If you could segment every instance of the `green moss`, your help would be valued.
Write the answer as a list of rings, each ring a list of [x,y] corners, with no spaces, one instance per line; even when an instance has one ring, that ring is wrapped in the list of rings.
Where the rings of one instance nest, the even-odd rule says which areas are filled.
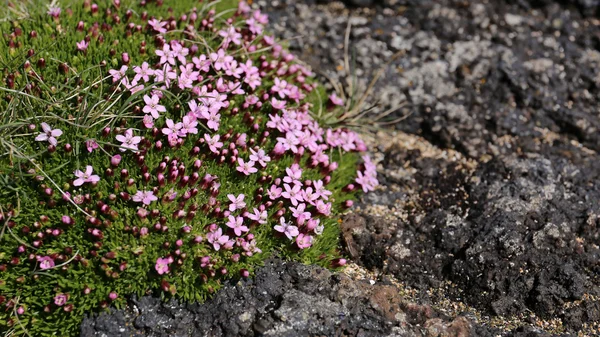
[[[198,44],[200,54],[207,54],[219,48],[222,38],[212,31],[198,29],[200,21],[215,9],[215,27],[226,27],[226,20],[233,17],[235,26],[243,25],[234,14],[238,1],[165,1],[161,7],[151,0],[143,8],[138,2],[122,0],[119,9],[104,1],[95,14],[80,1],[64,0],[57,4],[63,9],[58,21],[46,14],[45,2],[31,0],[23,7],[1,13],[7,20],[0,22],[0,69],[5,80],[0,86],[0,299],[0,330],[11,336],[76,335],[83,315],[109,306],[124,307],[128,295],[154,293],[164,297],[174,296],[189,301],[203,301],[226,280],[247,270],[251,272],[274,254],[290,259],[331,267],[331,261],[338,258],[339,230],[337,223],[345,201],[356,197],[357,191],[344,191],[344,187],[353,182],[360,163],[359,153],[342,151],[338,148],[328,150],[329,161],[339,163],[328,184],[333,217],[319,217],[325,229],[309,249],[302,249],[275,232],[277,205],[268,208],[268,224],[247,223],[262,253],[241,257],[234,263],[233,256],[242,252],[241,248],[215,250],[206,240],[209,225],[214,223],[224,230],[226,219],[215,215],[215,209],[229,206],[228,194],[245,194],[248,211],[268,201],[266,192],[274,179],[286,176],[285,169],[297,161],[303,169],[302,180],[321,180],[326,176],[325,168],[308,166],[309,154],[300,157],[286,153],[256,174],[245,176],[236,171],[235,165],[223,163],[198,141],[208,128],[198,125],[199,135],[189,135],[181,147],[167,147],[165,137],[143,127],[140,112],[147,89],[135,94],[115,89],[107,71],[121,67],[121,53],[129,53],[131,66],[156,62],[154,36],[142,18],[143,13],[159,19],[178,18],[196,5],[198,18],[194,35],[182,34],[186,24],[180,23],[175,31],[166,34],[167,39],[186,39],[186,45]],[[231,135],[225,147],[239,134],[246,134],[268,152],[277,144],[275,131],[261,143],[261,136],[273,111],[269,102],[252,112],[253,122],[248,122],[249,109],[242,109],[245,95],[231,95],[228,108],[221,110],[220,136]],[[181,184],[181,178],[158,187],[158,168],[161,162],[172,164],[173,158],[185,166],[184,175],[198,174],[200,181],[207,173],[218,177],[219,186],[215,206],[210,199],[210,184]],[[168,111],[155,124],[162,129],[166,118],[180,120],[187,112],[187,103],[191,98],[189,91],[169,90],[161,101]],[[149,142],[140,146],[140,153],[120,152],[115,137],[130,128]],[[56,148],[49,148],[46,142],[34,141],[43,121],[63,131]],[[73,186],[74,170],[83,170],[90,164],[101,178],[96,185]],[[259,52],[231,51],[241,61],[248,59],[259,65],[261,56],[268,62],[276,59],[268,47]],[[324,88],[318,87],[302,103],[309,102],[314,113],[326,109]],[[154,189],[161,199],[146,206],[133,202],[125,196]],[[157,258],[173,256],[170,273],[159,275],[155,269]],[[260,96],[271,88],[276,69],[269,72],[256,92]],[[42,271],[36,258],[49,255],[58,266]],[[75,44],[87,36],[92,37],[86,53],[76,50]],[[55,295],[64,293],[69,296],[66,307],[53,304]],[[94,138],[101,147],[89,153],[84,142]],[[111,155],[120,154],[124,157],[118,167],[111,167]],[[162,197],[172,188],[178,197],[171,202]],[[63,192],[69,192],[73,200],[82,197],[81,204],[62,199]],[[207,256],[211,257],[211,267],[202,267],[200,259]],[[240,157],[247,161],[249,154],[240,145]],[[127,27],[129,22],[142,26],[141,32]],[[63,224],[63,216],[72,217],[74,224]],[[159,138],[165,145],[158,151],[154,143]],[[138,215],[139,208],[151,213],[144,218]],[[198,245],[191,242],[198,235],[205,240]],[[102,239],[91,234],[96,228],[102,231]],[[120,295],[113,302],[108,297],[112,291]],[[84,21],[85,30],[76,30],[79,21]],[[169,231],[153,229],[158,222]],[[194,169],[195,160],[202,160],[202,167]],[[149,235],[140,235],[141,228],[149,228]],[[97,34],[89,30],[96,22],[98,26]],[[295,74],[281,76],[293,82]],[[194,194],[188,199],[181,199],[186,192]],[[174,215],[180,210],[186,213],[182,218]],[[301,104],[288,103],[288,107],[299,108]],[[178,240],[184,240],[178,252],[176,246]],[[189,234],[182,231],[183,226],[190,226]],[[143,178],[146,171],[151,175],[148,181]],[[145,54],[139,51],[145,42]]]

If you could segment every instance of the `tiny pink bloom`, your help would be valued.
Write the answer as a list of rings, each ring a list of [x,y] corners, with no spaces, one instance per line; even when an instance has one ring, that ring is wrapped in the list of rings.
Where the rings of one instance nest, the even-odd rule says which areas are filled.
[[[167,63],[168,63],[174,66],[176,64],[175,62],[175,58],[170,46],[168,43],[165,43],[162,50],[158,49],[155,51],[156,55],[160,56],[161,57],[159,62],[161,65]]]
[[[89,165],[86,166],[86,170],[87,171],[83,172],[79,170],[74,171],[74,175],[79,179],[74,180],[73,183],[74,186],[80,186],[84,184],[85,183],[89,183],[98,182],[101,178],[97,175],[92,175],[93,169],[93,167]]]
[[[288,208],[292,211],[292,215],[296,218],[301,218],[301,217],[307,220],[311,218],[311,213],[306,211],[306,204],[304,203],[298,203],[300,204],[296,207],[292,207]]]
[[[212,110],[206,117],[207,121],[207,126],[211,129],[217,131],[219,128],[221,115],[216,111]]]
[[[211,151],[211,152],[219,154],[219,149],[223,147],[223,143],[219,141],[220,137],[218,134],[212,137],[210,135],[206,134],[205,133],[204,138]]]
[[[237,197],[232,194],[228,194],[227,197],[231,202],[229,206],[229,210],[232,212],[239,209],[243,209],[246,205],[244,201],[245,195],[240,193]]]
[[[57,18],[59,17],[61,13],[61,9],[60,7],[52,6],[53,7],[49,7],[49,9],[47,13],[49,15],[56,19]]]
[[[237,169],[236,170],[242,173],[247,176],[258,171],[257,168],[254,167],[255,163],[254,161],[244,162],[243,158],[238,158],[238,162],[239,166],[235,168]]]
[[[154,118],[150,115],[144,115],[142,122],[146,128],[150,129],[154,127]]]
[[[260,224],[266,224],[268,215],[266,210],[260,211],[256,208],[255,209],[254,207],[253,212],[255,212],[247,215],[248,218],[257,222]]]
[[[299,234],[297,238],[296,239],[296,243],[300,249],[304,249],[308,248],[312,245],[313,239],[313,237],[307,234]]]
[[[128,66],[123,65],[119,70],[112,69],[108,71],[112,76],[113,80],[113,84],[114,83],[120,80],[121,84],[125,84],[127,79],[126,75],[127,69],[128,71]]]
[[[332,193],[332,192],[324,188],[324,184],[322,180],[317,180],[312,182],[315,190],[315,194],[320,197],[326,200],[328,200],[328,195],[329,197]]]
[[[236,236],[241,236],[244,232],[248,232],[249,231],[248,227],[244,226],[243,223],[243,217],[239,216],[235,217],[231,215],[228,217],[229,221],[225,224],[229,227],[233,229]]]
[[[111,165],[116,167],[117,166],[118,166],[121,161],[122,158],[121,155],[118,154],[111,157]]]
[[[226,245],[229,241],[229,236],[225,235],[222,234],[222,230],[223,229],[219,228],[214,231],[209,232],[207,235],[207,241],[211,244],[213,245],[214,250],[219,251],[221,247],[222,246]]]
[[[297,184],[301,185],[301,182],[298,180],[301,179],[302,174],[302,170],[298,164],[294,163],[291,167],[287,168],[286,169],[287,176],[283,179],[284,182],[290,184]]]
[[[54,304],[58,306],[62,306],[65,305],[68,300],[68,296],[67,294],[59,293],[61,294],[57,294],[54,298]]]
[[[286,101],[284,100],[279,100],[274,97],[271,100],[271,102],[273,109],[278,110],[282,110],[284,109],[286,105]]]
[[[137,191],[137,193],[131,197],[134,202],[141,202],[146,205],[150,205],[153,201],[155,201],[159,199],[154,195],[153,191]]]
[[[267,194],[271,200],[275,200],[281,197],[282,191],[283,191],[282,188],[281,188],[276,185],[272,185],[268,191],[267,190]]]
[[[115,292],[110,292],[109,295],[109,299],[112,301],[116,300],[118,298],[118,294]]]
[[[37,260],[40,264],[40,269],[45,270],[53,268],[55,266],[55,262],[54,261],[51,257],[47,256],[42,256],[44,257],[37,257]]]
[[[120,146],[120,151],[124,152],[128,149],[133,151],[137,151],[138,149],[138,145],[141,141],[142,138],[139,136],[134,136],[133,133],[133,129],[129,128],[131,129],[126,130],[124,135],[117,135],[116,137],[117,141],[121,142],[122,144]]]
[[[278,225],[274,226],[274,229],[279,232],[282,233],[291,240],[295,237],[298,236],[299,232],[297,227],[288,222],[286,222],[284,217],[280,217],[280,225]]]
[[[250,148],[251,156],[250,154],[249,159],[252,161],[258,162],[262,167],[266,167],[266,162],[270,162],[271,158],[267,155],[263,149],[259,149],[258,151],[253,150],[255,149]]]
[[[168,136],[173,135],[178,136],[180,133],[180,131],[183,126],[181,123],[176,123],[171,119],[167,119],[166,121],[166,125],[167,127],[162,129],[162,133]]]
[[[89,43],[84,40],[81,41],[76,43],[77,48],[79,51],[83,51],[87,50]]]
[[[97,142],[93,139],[89,139],[91,140],[87,140],[85,144],[86,144],[87,151],[91,153],[93,150],[98,148],[99,146]]]
[[[219,49],[216,53],[212,53],[210,54],[210,58],[213,64],[214,69],[217,71],[221,70],[225,70],[226,66],[226,64],[232,61],[234,57],[225,54],[225,52],[223,49]]]
[[[137,82],[141,79],[145,80],[143,81],[145,82],[149,82],[150,78],[149,77],[154,75],[154,71],[149,65],[147,62],[143,62],[141,67],[137,66],[138,67],[134,67],[134,71],[136,74],[133,80],[133,82]]]
[[[288,84],[285,80],[282,80],[276,77],[274,81],[274,85],[271,89],[272,92],[277,93],[282,99],[285,98],[288,92],[287,88]]]
[[[208,72],[210,69],[211,60],[206,57],[208,56],[204,55],[200,55],[199,57],[193,57],[192,61],[198,70],[204,72]]]
[[[342,106],[343,104],[343,100],[336,95],[336,93],[334,93],[329,96],[329,101],[330,99],[331,103],[337,106]]]
[[[330,203],[326,203],[321,200],[318,200],[316,204],[317,211],[322,214],[327,216],[331,214],[331,210],[332,204]]]
[[[166,21],[162,22],[156,19],[152,19],[148,21],[148,24],[157,32],[162,34],[167,32],[167,31],[164,27],[169,23]]]
[[[162,275],[166,273],[169,273],[169,263],[170,263],[168,258],[158,258],[155,265],[155,270],[159,273],[157,274]]]
[[[151,114],[154,119],[158,119],[160,115],[159,113],[162,112],[166,112],[166,108],[162,105],[159,104],[159,97],[156,95],[152,95],[152,97],[147,96],[149,95],[144,95],[144,101],[146,104],[143,109],[143,112]]]
[[[287,199],[289,199],[291,203],[295,206],[297,206],[300,201],[304,201],[302,195],[300,191],[301,190],[301,186],[296,184],[292,187],[290,187],[290,185],[286,183],[284,186],[285,191],[283,192],[282,192],[281,196]]]
[[[35,139],[37,141],[47,141],[52,145],[56,146],[57,144],[57,138],[62,135],[63,132],[59,129],[52,129],[48,124],[43,122],[41,125],[43,132],[38,135]]]
[[[180,131],[180,136],[184,136],[188,134],[197,134],[198,130],[196,126],[198,125],[198,122],[193,117],[186,115],[185,117],[184,115],[182,122],[181,121],[182,127]]]
[[[231,26],[229,26],[227,30],[223,30],[219,31],[219,35],[224,38],[223,44],[223,48],[227,49],[230,43],[232,42],[236,45],[240,45],[241,41],[242,35],[235,30],[235,27]]]

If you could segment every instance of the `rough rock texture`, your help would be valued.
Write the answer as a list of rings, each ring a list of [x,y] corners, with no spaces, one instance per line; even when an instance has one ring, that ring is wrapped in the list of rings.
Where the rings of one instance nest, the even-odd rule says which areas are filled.
[[[476,336],[470,322],[465,316],[452,319],[438,314],[427,305],[420,305],[406,302],[400,294],[397,287],[388,282],[371,283],[366,281],[356,281],[343,274],[332,273],[322,268],[273,260],[260,270],[254,279],[225,286],[214,298],[204,304],[181,305],[174,301],[166,303],[150,296],[131,300],[127,310],[105,313],[86,319],[82,325],[81,336],[238,336],[432,336]],[[487,333],[494,330],[478,327]]]
[[[517,318],[514,324],[537,326],[553,331],[579,332],[595,335],[600,316],[599,248],[600,204],[600,89],[600,22],[593,17],[597,8],[595,1],[420,1],[381,1],[376,8],[351,8],[338,1],[320,5],[283,0],[264,5],[279,16],[272,28],[291,40],[292,47],[313,67],[327,73],[327,77],[348,84],[354,76],[364,83],[399,50],[401,55],[386,68],[385,76],[377,85],[371,101],[379,100],[382,109],[405,102],[396,116],[408,115],[407,119],[395,126],[401,133],[377,135],[372,144],[378,145],[383,189],[366,197],[361,211],[349,216],[343,224],[348,254],[368,268],[393,275],[407,285],[422,291],[418,297],[441,305],[442,299],[459,299],[488,316]],[[350,22],[349,48],[357,67],[354,75],[344,70],[344,36]],[[426,292],[449,283],[453,284],[442,296]]]
[[[343,222],[343,242],[348,256],[364,269],[355,266],[338,275],[318,268],[274,261],[261,269],[255,279],[227,286],[205,305],[164,303],[150,296],[131,301],[129,309],[87,318],[82,327],[82,336],[250,336],[265,335],[288,336],[498,336],[600,336],[600,154],[600,25],[599,0],[437,0],[257,1],[253,1],[271,15],[271,30],[286,40],[299,58],[346,87],[355,80],[361,93],[373,76],[395,53],[397,57],[385,70],[366,104],[378,103],[377,112],[402,105],[389,119],[406,116],[391,132],[380,132],[370,140],[381,174],[382,189],[370,194]],[[344,38],[349,25],[349,63],[354,66],[348,73],[344,66]]]

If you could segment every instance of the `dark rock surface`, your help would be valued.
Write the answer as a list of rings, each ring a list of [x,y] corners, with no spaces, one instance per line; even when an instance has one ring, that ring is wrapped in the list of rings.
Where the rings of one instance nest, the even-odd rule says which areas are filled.
[[[379,167],[382,189],[366,196],[357,210],[343,221],[343,241],[348,257],[373,273],[374,284],[318,268],[274,261],[261,269],[255,279],[227,286],[205,305],[164,303],[150,296],[131,301],[129,309],[87,318],[82,326],[82,336],[261,336],[391,336],[599,336],[600,310],[600,90],[600,15],[598,0],[436,0],[254,1],[271,15],[270,29],[289,42],[293,51],[316,70],[347,86],[354,78],[363,90],[371,78],[396,52],[400,56],[388,66],[368,101],[379,104],[376,112],[403,105],[391,118],[407,115],[405,120],[395,125],[397,132],[380,132],[370,140]],[[350,22],[350,58],[355,67],[350,73],[344,70],[344,36]]]
[[[405,302],[397,288],[388,282],[371,283],[362,281],[354,281],[345,275],[332,273],[322,268],[294,263],[286,264],[279,260],[271,260],[265,267],[261,268],[254,279],[226,286],[205,304],[180,304],[175,301],[165,302],[150,296],[131,300],[127,310],[104,313],[86,319],[82,325],[81,336],[301,336],[475,336],[470,322],[465,316],[452,319],[438,314],[428,306]],[[491,333],[492,329],[478,327],[479,331]]]
[[[424,291],[451,281],[455,286],[445,296],[463,300],[490,316],[533,316],[555,322],[557,331],[597,333],[590,327],[600,321],[599,243],[600,209],[600,67],[600,22],[594,18],[598,3],[589,1],[384,1],[374,8],[350,9],[336,1],[321,6],[283,0],[268,7],[279,16],[273,27],[285,37],[302,36],[290,43],[311,65],[343,83],[349,83],[353,75],[344,71],[344,34],[351,23],[350,46],[358,69],[355,76],[365,81],[395,53],[402,50],[400,57],[391,63],[374,91],[382,109],[405,102],[398,115],[410,114],[408,118],[396,126],[399,131],[421,137],[418,141],[430,144],[429,154],[408,143],[406,134],[395,142],[385,135],[377,137],[373,144],[380,145],[380,164],[384,189],[366,197],[362,211],[352,215],[343,223],[348,254],[369,268],[393,275],[410,286]]]

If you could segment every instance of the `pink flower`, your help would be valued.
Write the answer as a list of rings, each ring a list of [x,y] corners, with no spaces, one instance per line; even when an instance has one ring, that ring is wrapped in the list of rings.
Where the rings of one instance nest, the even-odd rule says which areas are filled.
[[[315,190],[315,194],[319,197],[324,198],[322,199],[328,200],[328,195],[329,197],[332,193],[332,192],[324,188],[324,184],[322,180],[315,180],[317,181],[312,181],[312,184]]]
[[[223,70],[227,67],[225,65],[233,60],[233,57],[225,54],[225,52],[223,49],[219,49],[216,53],[212,53],[210,54],[210,58],[213,63],[213,66],[216,71]]]
[[[205,133],[204,138],[211,151],[212,152],[218,154],[219,150],[218,149],[222,148],[223,144],[223,143],[219,141],[220,137],[218,134],[212,137],[210,135],[206,134]]]
[[[117,82],[117,81],[121,80],[121,83],[124,84],[126,79],[126,73],[128,69],[128,67],[124,65],[118,70],[113,69],[109,70],[109,72],[112,76],[113,78],[113,83]]]
[[[305,249],[310,247],[312,245],[313,241],[313,237],[307,234],[299,234],[297,238],[296,237],[296,242],[297,246],[301,249]]]
[[[246,20],[246,24],[248,25],[248,28],[253,34],[258,35],[262,34],[263,30],[263,26],[257,22],[254,18],[248,18],[250,19]]]
[[[254,167],[255,163],[254,161],[250,161],[246,162],[241,158],[237,158],[239,159],[237,160],[239,165],[236,169],[238,171],[242,173],[247,176],[258,171],[257,168]]]
[[[290,200],[291,203],[295,206],[297,206],[300,201],[304,201],[302,195],[300,191],[301,190],[301,186],[297,184],[295,184],[293,188],[292,186],[291,188],[289,184],[284,184],[284,187],[285,191],[280,195],[283,197]]]
[[[170,137],[174,136],[176,139],[180,133],[181,128],[183,127],[182,123],[177,123],[175,124],[172,119],[167,119],[166,121],[166,125],[167,127],[162,129],[162,133]]]
[[[162,275],[166,273],[169,273],[169,264],[170,262],[168,258],[158,258],[155,265],[155,269],[159,275]]]
[[[288,222],[286,222],[284,217],[280,217],[280,225],[278,225],[274,226],[274,230],[275,230],[281,233],[285,234],[286,237],[291,240],[295,237],[298,236],[299,232],[297,227]]]
[[[145,127],[149,129],[154,127],[154,120],[152,116],[150,115],[144,115],[143,119],[142,121]]]
[[[171,42],[171,46],[173,54],[173,57],[177,58],[181,63],[185,65],[187,62],[186,56],[189,54],[189,49],[184,47],[182,47],[184,46],[178,42],[180,41],[172,40]]]
[[[109,295],[109,299],[112,301],[116,300],[118,298],[118,294],[115,292],[110,292]]]
[[[304,211],[306,210],[306,204],[304,203],[300,203],[296,208],[292,207],[288,208],[292,211],[292,214],[294,217],[299,219],[302,218],[305,220],[307,220],[311,218],[311,214],[312,213]]]
[[[312,187],[308,187],[302,191],[302,194],[304,201],[312,205],[315,205],[315,201],[320,197],[314,193]]]
[[[43,122],[41,125],[43,132],[38,135],[35,139],[37,141],[48,141],[51,145],[56,146],[57,144],[57,138],[63,134],[62,130],[58,129],[52,129],[48,124]]]
[[[128,149],[134,151],[138,151],[138,146],[136,145],[140,143],[142,138],[139,136],[134,136],[133,133],[133,129],[129,128],[131,129],[126,130],[124,135],[117,135],[116,137],[117,141],[121,142],[122,144],[120,146],[120,151],[124,152]]]
[[[40,264],[40,269],[45,270],[53,268],[55,266],[55,262],[54,261],[51,257],[47,256],[42,256],[44,257],[38,257],[36,258],[37,260]]]
[[[156,19],[152,19],[148,21],[148,24],[157,32],[163,34],[161,33],[166,33],[167,31],[164,27],[169,23],[167,22],[162,22]]]
[[[216,111],[212,110],[208,115],[204,115],[207,120],[207,126],[211,129],[216,131],[219,129],[220,123],[220,119],[221,115]]]
[[[141,202],[146,205],[150,205],[153,201],[155,201],[159,199],[154,195],[153,191],[137,191],[136,194],[131,197],[131,199],[135,202]]]
[[[61,12],[61,8],[60,7],[52,6],[53,7],[49,7],[47,14],[51,16],[56,19],[60,16]]]
[[[255,213],[248,214],[247,217],[252,220],[257,222],[260,224],[266,224],[268,215],[266,210],[259,211],[257,208],[254,208],[253,211]]]
[[[166,108],[162,105],[159,104],[159,97],[156,95],[152,95],[152,97],[147,96],[149,95],[144,95],[144,101],[146,104],[143,109],[144,114],[145,113],[150,113],[154,119],[158,119],[160,115],[159,116],[159,112],[166,112]]]
[[[87,150],[91,153],[93,150],[98,148],[99,146],[97,142],[93,139],[90,139],[85,142]]]
[[[300,167],[297,163],[294,163],[290,168],[286,168],[286,170],[287,176],[282,180],[286,183],[291,184],[300,184],[301,186],[301,182],[298,180],[301,179],[302,173],[302,171]]]
[[[240,45],[241,41],[242,35],[235,30],[235,27],[231,26],[226,30],[223,30],[219,31],[219,35],[224,38],[223,44],[223,48],[227,49],[230,43],[232,42],[236,45]]]
[[[190,77],[185,74],[181,74],[178,78],[178,86],[181,90],[185,90],[187,88],[191,89],[193,86],[194,79]]]
[[[83,51],[87,50],[89,43],[84,40],[81,41],[76,43],[77,48],[79,51]]]
[[[154,74],[154,70],[150,68],[148,63],[147,62],[143,62],[141,67],[137,66],[133,69],[136,74],[133,80],[133,82],[137,82],[141,79],[143,79],[146,83],[150,80],[149,76],[153,76]]]
[[[162,69],[158,69],[154,71],[155,78],[154,79],[155,82],[163,82],[165,83],[165,87],[169,88],[171,80],[173,80],[177,78],[177,72],[173,70],[173,69],[169,64],[165,64]]]
[[[222,234],[222,228],[218,228],[214,231],[212,231],[207,234],[207,240],[211,245],[212,243],[214,250],[219,251],[221,247],[222,246],[228,243],[229,239],[229,236],[225,235]]]
[[[156,55],[160,56],[161,57],[159,62],[161,65],[167,63],[168,63],[174,66],[175,64],[175,58],[171,49],[170,45],[167,43],[165,43],[162,50],[158,49],[155,51]]]
[[[89,183],[98,182],[101,178],[97,175],[92,175],[93,169],[93,167],[89,165],[86,166],[86,170],[87,171],[83,172],[79,170],[74,171],[75,176],[79,178],[75,180],[74,179],[73,184],[75,186],[80,186],[84,184],[85,183]]]
[[[283,190],[276,185],[272,185],[268,191],[267,190],[267,194],[271,200],[275,200],[281,197],[282,192]]]
[[[199,71],[208,72],[210,69],[211,60],[207,59],[207,56],[203,54],[198,57],[194,57],[193,56],[192,61],[196,67]]]
[[[255,73],[248,75],[244,78],[244,82],[246,83],[254,90],[259,86],[262,84],[261,78],[259,73]]]
[[[244,226],[243,223],[243,217],[239,216],[235,217],[231,215],[228,217],[229,221],[225,224],[229,227],[233,229],[236,236],[241,236],[243,232],[247,232],[249,231],[248,227]]]
[[[54,304],[58,306],[62,306],[65,305],[68,300],[68,296],[67,294],[59,293],[61,294],[57,294],[54,298]]]
[[[197,134],[199,130],[195,127],[199,124],[198,123],[194,118],[187,115],[183,117],[183,121],[181,122],[182,126],[181,130],[180,131],[180,136],[184,136],[188,134]]]
[[[280,78],[275,78],[274,80],[274,84],[271,90],[274,93],[278,93],[281,99],[285,98],[288,92],[287,87],[288,83],[284,80],[278,79]]]
[[[326,203],[321,200],[318,200],[316,204],[317,211],[322,214],[326,216],[330,215],[331,214],[331,210],[332,204],[330,203]]]
[[[333,105],[339,106],[343,106],[343,100],[336,95],[336,93],[334,93],[329,96],[329,99]]]
[[[246,205],[244,201],[245,196],[244,194],[240,194],[236,197],[232,194],[228,194],[227,197],[231,202],[229,206],[229,210],[232,212],[239,209],[243,209]]]
[[[278,110],[282,110],[284,109],[286,105],[286,101],[284,100],[279,100],[274,97],[272,97],[271,102],[273,109]]]

